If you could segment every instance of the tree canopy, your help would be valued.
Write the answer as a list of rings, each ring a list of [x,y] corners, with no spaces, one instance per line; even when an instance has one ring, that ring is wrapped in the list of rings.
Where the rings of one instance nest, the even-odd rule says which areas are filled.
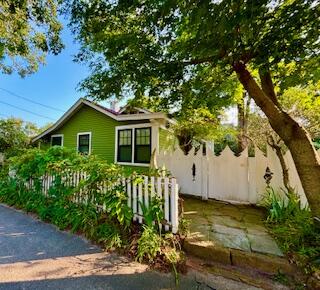
[[[216,103],[225,98],[225,94],[217,92],[215,84],[231,75],[235,76],[250,96],[266,115],[272,127],[290,149],[303,186],[313,213],[320,216],[320,160],[305,129],[285,111],[279,102],[275,86],[283,90],[289,86],[305,84],[307,80],[319,80],[319,46],[320,16],[319,1],[303,0],[182,0],[165,0],[161,1],[127,0],[110,1],[104,0],[83,1],[69,0],[72,27],[82,45],[82,50],[76,59],[90,63],[92,74],[81,83],[81,88],[86,89],[89,96],[98,99],[103,99],[113,96],[123,97],[131,93],[137,98],[147,96],[160,98],[170,105],[183,105],[185,96],[192,96],[192,101],[212,98]],[[292,64],[291,73],[287,73],[287,67]],[[254,75],[254,71],[258,71],[258,77]]]
[[[27,0],[13,1],[5,0],[0,2],[0,71],[7,73],[11,73],[16,70],[21,76],[37,71],[39,64],[44,63],[46,54],[49,53],[57,54],[62,50],[63,46],[60,37],[62,26],[58,19],[58,8],[59,0],[50,0],[46,1],[36,0]]]
[[[0,153],[4,153],[6,157],[10,157],[16,155],[20,151],[24,149],[30,145],[30,139],[38,133],[39,133],[39,129],[34,124],[29,122],[25,122],[20,119],[13,118],[5,119],[0,120]]]
[[[314,1],[273,1],[269,0],[259,1],[234,1],[230,0],[218,1],[179,1],[175,0],[155,1],[73,1],[71,6],[72,26],[82,44],[82,49],[77,60],[90,62],[93,74],[82,83],[81,88],[86,89],[89,96],[103,99],[113,95],[124,97],[130,90],[137,96],[149,95],[166,97],[171,101],[178,99],[186,89],[194,98],[207,97],[213,94],[217,100],[216,86],[212,86],[212,78],[216,84],[223,80],[234,71],[233,66],[240,62],[259,68],[263,67],[272,68],[295,61],[294,77],[296,81],[301,65],[305,66],[307,56],[311,63],[319,53],[318,32],[320,28],[318,4]],[[285,83],[282,77],[281,84]]]

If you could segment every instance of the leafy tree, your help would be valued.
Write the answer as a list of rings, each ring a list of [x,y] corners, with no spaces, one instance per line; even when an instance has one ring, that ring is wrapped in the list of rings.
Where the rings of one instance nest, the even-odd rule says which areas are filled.
[[[212,140],[219,135],[219,120],[212,114],[206,109],[191,109],[182,111],[180,115],[176,124],[172,126],[173,131],[178,140],[181,150],[187,155],[192,148],[198,148],[202,144],[204,140]]]
[[[320,216],[320,161],[307,131],[286,112],[279,102],[275,86],[282,88],[304,83],[308,78],[319,79],[319,2],[308,0],[258,0],[220,0],[216,1],[204,0],[122,1],[74,1],[70,0],[71,24],[83,47],[77,58],[89,62],[93,71],[90,77],[82,83],[81,88],[87,89],[89,96],[102,99],[112,96],[126,96],[130,91],[137,97],[146,95],[160,97],[172,105],[182,100],[183,92],[188,91],[193,100],[200,100],[215,96],[215,89],[210,87],[210,75],[216,78],[218,70],[222,79],[232,75],[238,79],[250,96],[266,115],[272,127],[291,151],[313,214]],[[289,75],[283,72],[289,63],[294,63]],[[254,76],[253,71],[258,71],[258,77]],[[220,94],[215,99],[224,98]]]
[[[44,63],[46,54],[50,52],[57,55],[63,47],[60,37],[62,26],[57,18],[57,9],[59,0],[50,0],[46,1],[36,0],[22,0],[16,1],[4,0],[0,2],[0,71],[7,73],[11,73],[16,70],[21,76],[37,71],[39,63]]]
[[[308,131],[315,142],[314,143],[317,150],[316,141],[320,133],[320,114],[319,110],[320,106],[320,100],[318,96],[320,81],[316,84],[310,83],[304,87],[296,86],[285,89],[279,96],[279,101],[284,109],[300,124],[305,126]],[[284,155],[287,150],[287,148],[282,140],[271,127],[266,117],[259,109],[255,108],[254,111],[249,114],[246,122],[248,123],[248,136],[258,147],[264,151],[266,150],[266,144],[269,144],[275,151],[279,159],[282,168],[284,185],[287,189],[292,191],[292,187],[290,186],[289,179],[288,167],[285,160]]]
[[[279,96],[279,100],[284,109],[298,122],[305,127],[310,134],[313,139],[320,139],[320,80],[316,83],[309,83],[305,86],[294,86],[287,89]]]
[[[37,127],[33,124],[28,122],[24,122],[19,119],[11,118],[4,120],[0,120],[0,152],[5,154],[6,157],[10,157],[17,154],[19,151],[24,149],[30,145],[30,138],[38,133]]]

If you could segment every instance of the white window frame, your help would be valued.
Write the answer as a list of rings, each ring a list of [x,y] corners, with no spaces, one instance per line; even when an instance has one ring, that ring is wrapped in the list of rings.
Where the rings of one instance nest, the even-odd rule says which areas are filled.
[[[77,134],[77,151],[79,154],[79,136],[84,135],[89,135],[89,150],[88,154],[91,154],[91,150],[92,136],[92,132],[80,132],[78,133]]]
[[[151,156],[154,149],[155,142],[153,140],[153,135],[155,131],[152,123],[145,123],[141,124],[125,125],[115,127],[115,152],[114,161],[116,164],[123,165],[135,166],[150,167],[150,163],[136,163],[134,162],[135,142],[135,129],[138,128],[146,128],[146,127],[150,128],[151,136]],[[127,129],[132,129],[132,158],[131,156],[132,162],[118,162],[117,158],[118,156],[118,131],[120,130],[124,130]]]
[[[52,147],[52,141],[53,137],[61,137],[61,145],[59,146],[63,147],[64,145],[64,134],[53,134],[55,135],[51,135],[51,141],[50,142]]]

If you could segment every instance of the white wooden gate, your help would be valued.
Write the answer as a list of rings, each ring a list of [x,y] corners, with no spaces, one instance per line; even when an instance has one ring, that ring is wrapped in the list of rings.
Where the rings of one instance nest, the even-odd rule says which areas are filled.
[[[174,151],[165,152],[160,152],[157,157],[157,161],[160,167],[164,167],[170,171],[174,177],[176,177],[180,186],[180,192],[186,194],[197,196],[206,199],[210,198],[224,201],[228,201],[242,203],[251,203],[255,204],[259,202],[266,188],[266,184],[264,177],[268,166],[273,174],[270,186],[276,189],[284,188],[282,176],[282,169],[276,153],[268,146],[266,157],[259,149],[256,148],[254,157],[249,157],[247,148],[242,152],[240,156],[235,156],[231,149],[227,146],[218,157],[208,147],[206,156],[202,155],[202,150],[198,150],[197,154],[193,151],[186,156],[179,147]],[[287,163],[289,170],[289,177],[290,183],[297,191],[301,196],[302,202],[304,205],[307,201],[290,152],[289,150],[284,157]]]

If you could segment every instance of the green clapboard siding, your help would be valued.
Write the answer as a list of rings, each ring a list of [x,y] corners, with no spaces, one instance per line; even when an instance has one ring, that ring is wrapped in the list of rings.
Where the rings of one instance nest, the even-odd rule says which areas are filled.
[[[96,155],[105,160],[111,163],[114,163],[115,146],[115,127],[118,126],[130,124],[145,123],[150,121],[146,120],[132,121],[119,122],[92,108],[88,106],[84,105],[58,129],[43,138],[40,143],[41,149],[48,149],[51,145],[51,135],[60,134],[64,134],[64,147],[77,150],[77,134],[83,132],[91,132],[91,153]],[[149,167],[124,165],[123,167],[130,171],[134,170],[138,172],[145,173],[149,171]]]
[[[77,134],[83,132],[91,132],[91,153],[99,156],[99,157],[112,163],[114,162],[115,146],[115,127],[121,125],[131,124],[134,122],[119,122],[88,106],[84,106],[76,113],[60,128],[51,134],[64,134],[64,147],[75,149],[77,149]]]

